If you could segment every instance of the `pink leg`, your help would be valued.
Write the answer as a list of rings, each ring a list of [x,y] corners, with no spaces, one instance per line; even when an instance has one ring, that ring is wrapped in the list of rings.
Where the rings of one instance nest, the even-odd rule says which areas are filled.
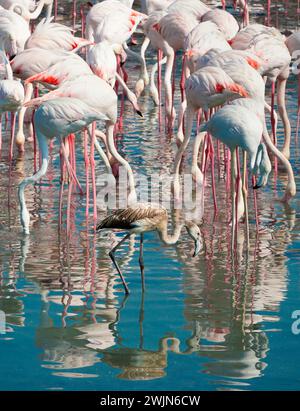
[[[86,211],[85,213],[86,217],[86,221],[88,224],[89,212],[89,165],[88,146],[88,135],[86,129],[84,132],[84,157],[85,161],[86,177]]]
[[[0,114],[0,152],[2,148],[2,114]]]
[[[75,31],[77,12],[76,14],[76,9],[77,3],[76,5],[76,0],[73,0],[72,17],[73,15],[73,30]]]
[[[16,114],[12,112],[11,113],[11,130],[10,147],[9,160],[12,160],[13,156],[14,141],[15,129]]]
[[[64,158],[65,163],[69,174],[70,178],[74,180],[78,187],[80,191],[80,194],[83,195],[83,191],[81,186],[73,169],[69,161],[64,142],[62,142],[62,151]]]
[[[80,7],[81,23],[81,29],[82,37],[86,36],[85,35],[85,18],[84,9],[84,5],[81,5]]]
[[[96,194],[96,189],[95,170],[94,152],[94,148],[95,134],[96,123],[94,122],[92,126],[92,138],[90,152],[90,158],[91,172],[92,178],[93,198],[93,214],[94,226],[94,230],[96,229],[97,217],[97,213]]]
[[[271,21],[271,0],[267,0],[267,23],[266,21],[268,27],[269,25],[270,27]]]
[[[68,192],[67,209],[67,234],[69,237],[70,233],[70,221],[71,207],[71,203],[73,187],[73,180],[71,180],[69,185]]]
[[[160,49],[158,49],[157,53],[158,71],[158,75],[157,73],[158,79],[158,85],[159,103],[159,131],[161,131],[162,122],[162,118],[161,101],[161,68],[162,50]]]
[[[54,0],[54,22],[56,22],[57,18],[58,4],[58,0]]]

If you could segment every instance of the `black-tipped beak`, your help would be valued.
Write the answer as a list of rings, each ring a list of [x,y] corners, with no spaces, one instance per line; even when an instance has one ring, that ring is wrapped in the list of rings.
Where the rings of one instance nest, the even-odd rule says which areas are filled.
[[[196,257],[199,253],[200,252],[202,247],[201,248],[201,244],[200,240],[196,240],[195,243],[195,247],[193,257]]]
[[[254,190],[258,189],[262,187],[261,185],[257,185],[257,184],[254,186],[253,187]]]
[[[15,55],[11,55],[9,58],[9,61],[12,61],[16,56],[16,54],[13,54]]]
[[[139,116],[143,118],[143,115],[141,111],[140,110],[136,110],[136,112]]]

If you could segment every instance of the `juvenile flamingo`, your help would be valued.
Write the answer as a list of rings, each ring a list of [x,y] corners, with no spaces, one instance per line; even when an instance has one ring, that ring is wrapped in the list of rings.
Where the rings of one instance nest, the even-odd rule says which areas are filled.
[[[129,289],[117,262],[115,258],[115,253],[120,246],[133,234],[140,234],[140,254],[139,261],[141,270],[142,284],[143,291],[145,287],[144,272],[143,249],[144,232],[157,231],[162,242],[168,245],[172,245],[178,242],[183,227],[185,227],[189,235],[194,241],[194,252],[193,256],[196,256],[200,251],[202,247],[202,241],[201,232],[198,226],[191,221],[185,221],[184,224],[176,225],[173,234],[168,234],[168,212],[164,207],[147,203],[136,203],[124,209],[117,210],[103,220],[97,227],[97,231],[104,229],[117,229],[126,231],[127,233],[122,239],[109,253],[109,255],[120,277],[124,287],[125,293],[129,295]]]

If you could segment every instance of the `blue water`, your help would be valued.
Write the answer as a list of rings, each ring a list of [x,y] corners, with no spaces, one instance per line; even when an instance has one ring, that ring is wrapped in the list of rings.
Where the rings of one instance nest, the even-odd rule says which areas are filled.
[[[0,183],[2,188],[0,196],[0,308],[6,315],[6,329],[0,336],[0,390],[248,390],[299,389],[300,336],[292,333],[292,312],[300,309],[299,252],[300,248],[299,195],[286,207],[274,199],[282,193],[287,178],[280,170],[277,177],[272,173],[267,187],[258,191],[259,229],[255,226],[252,189],[249,196],[250,218],[250,244],[248,261],[240,250],[245,247],[242,223],[239,229],[238,250],[233,262],[230,253],[230,228],[227,224],[230,206],[223,179],[217,179],[217,199],[220,212],[214,221],[211,191],[208,186],[205,195],[205,209],[201,229],[205,246],[198,257],[191,259],[192,245],[187,235],[183,234],[178,244],[172,247],[163,246],[155,233],[146,234],[144,251],[146,284],[146,293],[142,296],[138,256],[138,238],[118,251],[117,256],[132,293],[125,299],[122,286],[108,256],[108,251],[123,234],[110,233],[93,235],[91,218],[87,227],[85,219],[85,199],[73,193],[71,212],[72,229],[69,240],[66,233],[67,186],[64,193],[62,229],[58,230],[59,188],[59,146],[56,141],[52,150],[52,162],[42,183],[25,190],[32,221],[31,235],[26,240],[21,233],[16,192],[17,184],[33,171],[33,154],[31,143],[27,143],[25,157],[19,157],[16,151],[10,168],[8,160],[8,142],[5,138],[0,167]],[[144,119],[133,116],[131,105],[126,104],[123,132],[118,134],[118,149],[129,161],[135,172],[147,175],[154,171],[171,174],[176,147],[174,141],[158,131],[157,112],[147,91],[141,100]],[[299,145],[295,138],[297,99],[295,76],[291,75],[287,86],[287,105],[293,133],[291,159],[299,192]],[[85,184],[81,141],[78,135],[76,150],[79,179]],[[134,62],[129,62],[131,86],[139,73]],[[97,156],[96,173],[101,174],[105,169]],[[279,121],[278,140],[281,145],[283,132]],[[178,215],[171,212],[170,221],[177,221]],[[149,52],[148,63],[153,62],[154,52]],[[106,213],[100,211],[99,219]]]

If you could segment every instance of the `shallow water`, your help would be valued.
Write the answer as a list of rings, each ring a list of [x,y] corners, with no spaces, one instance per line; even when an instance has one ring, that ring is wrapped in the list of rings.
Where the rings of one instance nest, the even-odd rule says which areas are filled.
[[[33,150],[28,142],[24,159],[15,153],[12,165],[8,161],[8,145],[5,137],[0,166],[0,230],[0,310],[6,314],[6,328],[0,328],[0,390],[47,390],[184,390],[242,390],[299,389],[300,336],[292,332],[292,312],[300,309],[299,252],[300,248],[299,203],[299,145],[295,138],[297,99],[295,75],[290,74],[287,90],[287,104],[293,132],[291,160],[296,176],[298,195],[288,207],[275,200],[282,192],[287,178],[280,170],[277,177],[272,173],[267,187],[257,191],[259,227],[255,225],[252,189],[249,196],[250,218],[250,250],[246,260],[242,223],[239,231],[237,253],[232,261],[230,253],[230,200],[216,163],[218,214],[215,220],[210,186],[205,190],[205,206],[201,230],[204,240],[204,249],[195,259],[191,258],[191,242],[185,233],[176,247],[164,247],[155,233],[145,234],[145,253],[146,293],[142,295],[138,257],[138,239],[122,246],[117,255],[131,290],[130,296],[125,299],[122,286],[108,256],[108,251],[122,235],[114,233],[93,235],[91,218],[87,227],[85,216],[85,199],[74,192],[70,212],[72,225],[70,239],[66,236],[67,186],[64,192],[62,211],[63,221],[60,231],[58,226],[60,174],[58,142],[54,144],[49,171],[41,183],[27,189],[26,194],[32,221],[31,236],[26,238],[21,234],[16,189],[19,182],[33,171]],[[136,173],[148,175],[152,172],[171,174],[175,150],[174,141],[158,131],[157,110],[146,92],[141,101],[144,119],[133,115],[131,106],[126,103],[123,131],[117,135],[118,149],[129,161]],[[79,179],[85,184],[82,143],[78,135],[76,150]],[[294,8],[286,19],[283,10],[278,13],[282,28],[296,27]],[[129,62],[130,84],[137,78],[138,70],[134,62]],[[173,212],[170,221],[174,223],[184,216],[184,211]],[[103,164],[96,157],[96,175],[103,173]],[[278,140],[282,143],[282,127],[279,121]],[[147,58],[150,64],[154,55],[152,51]],[[102,211],[99,218],[106,214]]]

